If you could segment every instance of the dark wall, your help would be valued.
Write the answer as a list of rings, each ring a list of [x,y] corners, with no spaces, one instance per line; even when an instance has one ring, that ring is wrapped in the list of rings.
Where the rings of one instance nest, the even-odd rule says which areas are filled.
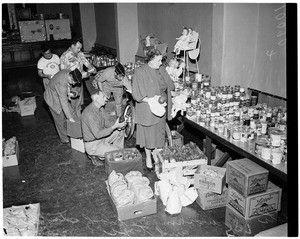
[[[146,34],[153,33],[163,42],[168,43],[169,48],[168,51],[168,59],[174,56],[172,53],[176,40],[181,34],[183,26],[190,27],[197,31],[202,42],[199,63],[200,72],[206,74],[211,74],[212,50],[212,24],[213,4],[209,3],[138,3],[138,32],[143,38]]]
[[[109,47],[116,49],[117,48],[116,43],[116,27],[114,3],[95,3],[94,7],[95,9],[95,14],[96,30],[97,34],[96,43]]]

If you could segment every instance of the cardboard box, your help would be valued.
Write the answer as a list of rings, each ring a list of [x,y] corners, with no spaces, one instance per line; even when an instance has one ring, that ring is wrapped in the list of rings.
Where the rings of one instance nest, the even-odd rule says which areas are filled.
[[[105,153],[105,169],[107,176],[114,170],[119,173],[121,173],[124,175],[131,171],[139,171],[143,174],[142,156],[140,152],[135,148],[126,148],[124,149],[116,150]]]
[[[18,104],[20,108],[20,115],[23,116],[34,115],[34,112],[37,106],[36,105],[36,101],[35,97],[29,97],[22,100],[21,99],[18,103]]]
[[[81,119],[77,118],[74,118],[75,122],[70,122],[72,121],[67,120],[67,135],[72,138],[76,139],[84,137],[83,136],[82,134]]]
[[[157,213],[157,200],[155,196],[152,198],[139,204],[125,205],[121,207],[116,207],[115,203],[110,194],[108,183],[106,180],[106,186],[109,200],[113,208],[113,209],[117,215],[119,221],[121,221],[136,218],[145,216]]]
[[[33,20],[29,21],[19,21],[19,27],[21,39],[22,42],[29,42],[46,41],[46,33],[45,24],[44,20]]]
[[[47,39],[50,40],[51,40],[50,34],[51,36],[52,34],[54,40],[71,39],[71,35],[70,20],[68,19],[48,19],[50,20],[45,20],[45,24]]]
[[[173,146],[179,146],[179,147],[183,146],[184,142],[184,140],[183,135],[182,135],[176,131],[171,131],[172,141]]]
[[[16,142],[16,153],[12,155],[9,155],[5,156],[4,154],[3,159],[2,166],[5,167],[13,166],[18,165],[19,153],[19,145],[17,140]]]
[[[37,236],[38,234],[39,225],[40,209],[40,205],[41,204],[37,203],[36,204],[32,204],[19,206],[13,206],[8,208],[4,208],[3,211],[3,223],[4,235],[9,236]],[[26,229],[27,227],[27,230],[23,230]],[[22,230],[17,230],[20,229]]]
[[[226,186],[224,186],[222,194],[218,194],[210,191],[208,190],[201,189],[197,189],[198,195],[198,199],[197,197],[196,201],[200,206],[203,210],[207,210],[215,208],[223,207],[227,206],[226,205],[227,194],[228,190]]]
[[[194,175],[194,187],[198,189],[205,189],[219,194],[223,194],[222,193],[225,183],[225,176],[226,170],[225,168],[208,165],[202,164],[200,164]],[[207,169],[211,170],[217,173],[221,177],[211,177],[207,175],[200,174],[200,171],[205,170]]]
[[[280,211],[281,207],[281,201],[282,189],[277,186],[269,181],[267,191],[245,197],[233,188],[230,185],[228,189],[228,194],[227,203],[234,208],[246,219],[258,216],[259,215],[276,211]]]
[[[85,153],[85,147],[83,139],[78,139],[70,138],[71,144],[71,148],[72,148],[83,153]]]
[[[228,228],[232,230],[232,232],[238,236],[253,236],[260,232],[271,228],[277,226],[277,212],[267,213],[250,219],[246,219],[239,214],[236,210],[229,205],[227,205],[226,208],[225,220],[225,224]]]
[[[164,172],[171,170],[175,168],[181,167],[184,176],[190,175],[194,175],[199,165],[203,164],[207,164],[207,159],[196,159],[198,160],[183,161],[170,163],[166,161],[163,162],[161,166],[161,171]]]
[[[267,189],[268,179],[269,175],[269,171],[266,169],[246,158],[243,159],[230,161],[231,162],[227,162],[226,169],[227,167],[226,183],[235,189],[243,195],[246,196],[257,193],[266,191]]]

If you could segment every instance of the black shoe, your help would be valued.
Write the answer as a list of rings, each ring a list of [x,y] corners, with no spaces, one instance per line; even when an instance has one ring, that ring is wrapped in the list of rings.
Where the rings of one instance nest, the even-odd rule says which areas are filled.
[[[70,143],[70,140],[68,139],[60,142],[63,144],[67,144]]]
[[[97,156],[92,155],[88,155],[88,156],[91,160],[94,165],[97,166],[103,166],[104,165],[102,161],[104,160],[104,159]]]
[[[147,172],[151,173],[149,172],[154,172],[154,167],[148,168],[150,167],[146,167],[147,171]]]

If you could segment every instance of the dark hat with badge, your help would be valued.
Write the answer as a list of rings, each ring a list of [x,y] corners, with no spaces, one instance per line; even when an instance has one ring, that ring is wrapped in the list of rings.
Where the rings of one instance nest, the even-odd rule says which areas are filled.
[[[100,89],[94,76],[91,76],[90,79],[89,79],[86,81],[85,82],[87,89],[90,94],[91,95],[96,94],[100,91],[102,90]]]
[[[81,83],[82,81],[82,75],[80,71],[76,68],[76,69],[70,72],[71,75],[75,83]]]
[[[125,69],[124,66],[120,63],[118,62],[115,66],[115,73],[118,75],[123,75],[124,77],[125,73]]]

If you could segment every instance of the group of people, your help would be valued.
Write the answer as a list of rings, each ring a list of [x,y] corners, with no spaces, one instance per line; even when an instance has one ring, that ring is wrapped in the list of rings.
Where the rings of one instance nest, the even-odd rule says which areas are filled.
[[[96,157],[90,157],[94,165],[98,166],[103,164],[104,154],[109,151],[124,148],[124,129],[127,122],[123,122],[119,121],[119,117],[122,113],[122,97],[125,90],[131,93],[135,102],[136,124],[136,144],[145,148],[146,156],[146,166],[150,171],[155,170],[153,163],[157,163],[157,158],[156,154],[157,150],[163,148],[165,144],[165,135],[166,121],[171,119],[171,110],[172,106],[171,93],[175,88],[173,82],[165,68],[162,65],[162,54],[159,50],[153,49],[148,52],[146,62],[148,63],[136,69],[131,83],[126,76],[124,66],[119,63],[102,71],[97,72],[96,68],[90,64],[81,51],[82,43],[78,40],[74,40],[68,50],[62,54],[60,58],[51,52],[48,47],[43,50],[43,55],[37,64],[39,76],[43,78],[43,82],[45,87],[44,98],[52,114],[57,132],[62,143],[70,142],[67,135],[66,124],[67,120],[75,123],[75,117],[81,119],[82,134],[85,146],[86,153],[91,156],[98,156]],[[150,105],[159,96],[165,99],[164,105],[166,110],[164,114],[158,116],[151,111]],[[108,103],[111,93],[113,93],[116,105],[116,113],[117,119],[112,121],[105,109],[105,105]],[[81,106],[83,103],[83,92],[82,87],[84,80],[91,97],[92,101],[81,113]],[[84,72],[83,64],[88,69]],[[91,73],[97,73],[91,77]]]

